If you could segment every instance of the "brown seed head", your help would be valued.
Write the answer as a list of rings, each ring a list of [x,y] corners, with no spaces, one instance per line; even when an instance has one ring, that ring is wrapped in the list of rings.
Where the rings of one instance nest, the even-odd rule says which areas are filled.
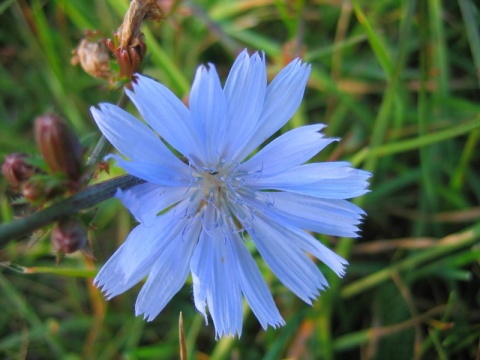
[[[88,37],[81,40],[77,48],[73,50],[73,56],[70,62],[74,65],[80,64],[84,71],[96,78],[102,78],[108,80],[110,80],[112,76],[112,72],[110,68],[110,55],[104,38],[96,39]]]

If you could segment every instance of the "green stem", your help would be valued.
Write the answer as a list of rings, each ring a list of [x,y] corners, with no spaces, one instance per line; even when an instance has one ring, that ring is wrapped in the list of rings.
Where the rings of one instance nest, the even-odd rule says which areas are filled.
[[[145,181],[129,175],[126,175],[91,186],[72,196],[41,211],[37,212],[25,217],[0,226],[0,247],[5,246],[10,240],[22,237],[37,229],[57,220],[62,217],[74,214],[82,210],[93,206],[109,198],[113,197],[118,187],[124,190],[144,182]],[[97,164],[101,161],[109,150],[110,144],[106,138],[102,135],[88,160],[86,165],[93,169],[89,179],[92,179]],[[124,108],[128,102],[128,98],[124,92],[118,101],[117,106]]]
[[[92,152],[90,156],[87,161],[87,166],[95,165],[99,163],[104,156],[105,156],[109,149],[110,144],[106,138],[102,135]]]
[[[145,181],[130,175],[125,175],[90,186],[72,196],[45,209],[25,217],[0,226],[0,248],[6,245],[10,240],[24,236],[39,228],[40,228],[65,216],[72,215],[80,211],[91,207],[103,201],[113,197],[118,188],[125,190],[137,185],[144,183]]]
[[[87,166],[91,166],[94,168],[105,156],[110,148],[110,144],[106,138],[102,135],[91,154],[87,161]],[[117,106],[123,109],[126,105],[128,101],[128,97],[127,97],[125,92],[123,92],[122,95],[118,101]]]

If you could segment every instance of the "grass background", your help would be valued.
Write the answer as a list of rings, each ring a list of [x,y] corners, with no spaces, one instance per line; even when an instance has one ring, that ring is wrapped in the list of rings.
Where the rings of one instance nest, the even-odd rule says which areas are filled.
[[[297,0],[253,0],[235,1],[182,1],[176,11],[161,23],[145,23],[143,30],[151,57],[143,72],[160,80],[181,97],[186,95],[198,63],[214,62],[224,80],[236,54],[244,48],[266,51],[270,79],[297,54],[313,65],[303,105],[285,129],[319,121],[328,124],[327,135],[342,137],[344,141],[323,151],[316,160],[349,160],[357,167],[372,171],[371,193],[355,201],[368,212],[360,239],[319,238],[351,261],[346,278],[337,280],[327,268],[325,272],[332,286],[310,308],[281,285],[260,260],[260,264],[287,325],[282,329],[262,331],[253,314],[246,308],[242,339],[214,340],[214,331],[195,311],[189,282],[151,324],[133,316],[133,307],[139,286],[107,303],[91,284],[92,276],[120,244],[134,224],[128,212],[115,200],[108,200],[96,209],[91,240],[97,261],[93,263],[78,255],[70,256],[57,266],[48,239],[29,246],[29,240],[14,241],[0,250],[0,262],[12,262],[10,266],[0,268],[0,359],[178,359],[178,312],[183,312],[189,359],[455,359],[480,358],[480,249],[478,242],[480,231],[480,158],[478,148],[480,121],[480,7],[475,0],[387,0],[383,1]],[[108,36],[120,26],[129,1],[125,0],[5,0],[0,3],[0,150],[2,154],[20,151],[35,154],[31,123],[36,116],[52,110],[68,119],[79,135],[93,143],[99,136],[87,108],[104,101],[116,102],[121,95],[70,64],[71,53],[87,29],[98,29]],[[5,179],[0,179],[0,221],[7,222],[13,218]]]

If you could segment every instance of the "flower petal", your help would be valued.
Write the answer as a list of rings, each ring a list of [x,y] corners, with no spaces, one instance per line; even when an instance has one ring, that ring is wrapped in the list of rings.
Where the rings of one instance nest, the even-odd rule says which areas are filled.
[[[298,229],[290,229],[292,233],[296,235],[294,238],[298,245],[305,251],[311,254],[321,261],[337,274],[337,276],[342,277],[345,275],[345,266],[348,265],[348,261],[343,258],[330,249],[324,245],[319,241],[309,234],[302,230]]]
[[[212,231],[202,231],[197,247],[192,257],[191,266],[195,304],[197,308],[207,320],[205,306],[207,305],[214,324],[217,338],[225,335],[240,336],[242,328],[242,298],[241,291],[235,271],[235,255],[230,248],[230,239],[224,237],[219,229]]]
[[[328,284],[326,279],[313,262],[292,239],[296,236],[292,231],[272,221],[260,214],[256,214],[254,221],[250,224],[244,224],[262,257],[281,282],[305,302],[311,305],[311,300],[319,296],[319,290],[323,290]]]
[[[257,123],[263,107],[267,85],[267,81],[265,61],[265,57],[256,53],[250,57],[245,49],[239,55],[236,59],[229,74],[225,85],[224,90],[228,105],[228,121],[226,125],[226,134],[221,147],[224,151],[223,156],[230,160],[235,151],[244,145],[249,135],[251,130]]]
[[[126,291],[135,285],[148,274],[152,265],[150,262],[147,266],[140,268],[130,277],[125,277],[122,267],[123,247],[120,247],[103,266],[97,275],[94,280],[94,284],[101,289],[108,300]],[[132,231],[129,236],[133,233]]]
[[[295,193],[287,192],[255,192],[255,199],[245,196],[244,198],[249,204],[265,214],[272,220],[289,226],[308,230],[328,235],[350,237],[357,237],[358,227],[364,214],[363,210],[346,200],[330,199],[323,199]]]
[[[179,202],[184,199],[188,198],[189,195],[187,187],[168,187],[148,182],[123,191],[119,188],[114,196],[119,198],[127,209],[131,212],[134,217],[145,226],[149,226],[153,225],[156,217],[159,212]]]
[[[197,222],[175,237],[164,250],[159,254],[146,282],[142,288],[138,296],[135,307],[135,312],[136,316],[143,314],[145,319],[149,321],[153,320],[163,309],[171,299],[183,286],[189,274],[189,265],[199,234],[201,228],[201,224]]]
[[[208,237],[210,249],[213,255],[212,262],[212,281],[207,292],[207,303],[215,328],[216,334],[216,338],[223,336],[241,336],[243,319],[242,302],[242,295],[236,272],[236,263],[235,254],[232,250],[230,244],[232,239],[224,237],[220,230],[217,230],[213,237]]]
[[[130,161],[126,161],[118,155],[113,154],[108,156],[107,158],[114,158],[119,166],[130,174],[150,182],[165,186],[182,186],[180,187],[188,186],[191,182],[191,178],[188,172],[173,171],[170,167],[157,164]]]
[[[94,283],[104,291],[109,299],[127,290],[146,276],[162,251],[182,230],[185,224],[178,220],[172,221],[173,211],[170,212],[156,218],[154,226],[148,227],[141,225],[137,226],[129,235],[126,240],[102,268],[95,278]]]
[[[232,251],[235,255],[236,263],[236,271],[242,291],[253,312],[259,321],[264,330],[270,325],[276,328],[285,324],[275,304],[269,289],[265,281],[252,256],[246,248],[238,234],[234,235],[229,243],[232,247]]]
[[[203,163],[207,168],[214,169],[221,150],[219,146],[225,138],[224,134],[225,130],[227,110],[227,105],[225,95],[222,89],[217,72],[213,64],[209,64],[209,67],[200,66],[197,70],[196,75],[191,90],[189,103],[193,124],[196,130],[204,151]]]
[[[207,206],[201,217],[203,230],[200,235],[198,244],[191,261],[191,269],[193,282],[194,300],[197,308],[207,320],[205,308],[207,305],[215,327],[216,337],[241,335],[243,315],[242,308],[242,297],[241,290],[235,270],[235,255],[229,246],[231,233],[227,232],[224,226],[219,226],[221,222],[225,224],[230,219],[213,220],[218,216],[217,209],[212,206]]]
[[[339,140],[334,138],[324,138],[324,136],[320,131],[326,126],[322,124],[299,127],[290,131],[275,139],[237,169],[240,172],[256,172],[260,173],[262,177],[267,177],[272,176],[296,166],[300,165],[309,160],[325,147],[334,141]]]
[[[311,66],[301,62],[301,59],[296,59],[287,65],[274,79],[267,87],[263,109],[257,124],[250,130],[248,139],[242,147],[237,150],[234,157],[236,159],[243,159],[285,124],[294,114],[297,110],[302,100],[306,85],[310,72]]]
[[[303,194],[326,199],[347,199],[359,196],[369,192],[367,179],[372,175],[368,172],[352,168],[349,163],[343,162],[327,162],[325,163],[316,163],[301,165],[273,176],[269,177],[261,177],[255,182],[251,184],[251,188],[259,190],[280,190]]]
[[[172,172],[184,172],[188,171],[188,166],[181,162],[149,128],[140,121],[122,109],[114,105],[104,103],[99,105],[100,109],[90,108],[93,117],[102,133],[118,151],[133,161],[137,161],[165,166],[170,168]]]
[[[206,304],[207,292],[212,281],[212,271],[211,273],[213,259],[213,255],[210,248],[211,246],[208,232],[202,231],[199,237],[199,240],[191,259],[190,266],[192,277],[194,299],[195,307],[204,317],[207,324],[208,320],[206,312]]]
[[[147,77],[137,74],[137,82],[133,84],[134,91],[125,90],[127,94],[143,117],[170,145],[187,157],[195,157],[203,146],[196,135],[189,111],[185,105],[167,88],[163,85]]]

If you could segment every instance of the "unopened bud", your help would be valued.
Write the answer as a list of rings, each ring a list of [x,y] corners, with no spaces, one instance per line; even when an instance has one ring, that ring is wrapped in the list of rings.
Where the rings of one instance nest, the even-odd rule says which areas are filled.
[[[135,72],[139,71],[146,53],[146,45],[143,40],[143,36],[139,36],[136,40],[136,45],[129,45],[126,47],[120,47],[116,48],[113,42],[107,39],[107,44],[114,54],[117,60],[119,67],[119,75],[120,79],[132,80]]]
[[[79,140],[71,129],[68,127],[66,123],[57,116],[52,114],[48,114],[38,117],[35,121],[35,137],[37,145],[42,155],[49,167],[52,173],[63,173],[71,180],[76,181],[80,179],[82,168],[82,148]]]
[[[24,183],[22,186],[22,194],[24,198],[31,202],[35,203],[40,202],[46,199],[47,197],[46,191],[45,191],[43,183],[38,181],[31,181]]]
[[[87,242],[87,230],[80,220],[75,218],[65,218],[56,223],[51,233],[51,240],[54,250],[58,253],[65,254],[69,254],[81,249],[83,249]]]
[[[27,180],[35,173],[36,169],[30,165],[28,165],[24,160],[28,157],[24,154],[20,153],[13,153],[6,156],[4,162],[2,166],[2,171],[5,177],[9,183],[15,187],[17,187],[23,182]]]

